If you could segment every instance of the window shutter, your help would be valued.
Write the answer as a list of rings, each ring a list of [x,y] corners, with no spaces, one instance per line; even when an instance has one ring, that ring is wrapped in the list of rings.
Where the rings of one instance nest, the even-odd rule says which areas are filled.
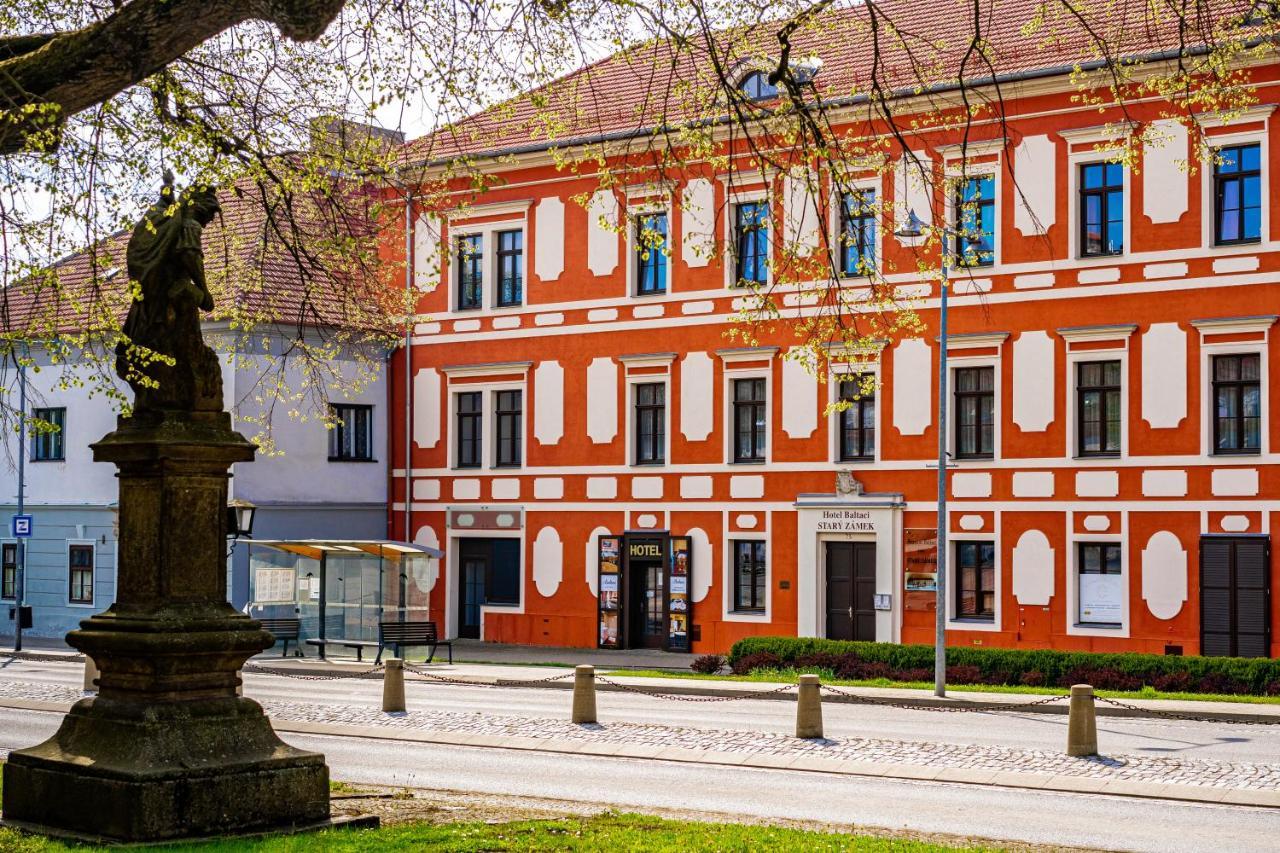
[[[1269,653],[1268,630],[1269,607],[1268,582],[1268,542],[1262,538],[1248,538],[1235,541],[1235,569],[1236,655],[1244,657],[1266,657]]]
[[[1201,653],[1205,655],[1224,656],[1232,654],[1231,573],[1232,541],[1227,539],[1205,538],[1201,540],[1201,622],[1202,644]]]

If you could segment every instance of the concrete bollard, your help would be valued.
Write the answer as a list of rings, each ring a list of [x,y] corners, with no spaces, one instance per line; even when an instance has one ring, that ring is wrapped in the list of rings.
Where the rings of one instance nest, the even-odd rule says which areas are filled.
[[[392,657],[385,661],[383,684],[382,711],[387,712],[406,712],[403,663],[402,659]]]
[[[575,669],[571,722],[575,724],[597,724],[596,698],[595,694],[594,667],[590,665],[579,665]]]
[[[821,706],[820,679],[817,675],[807,674],[799,676],[798,683],[799,689],[796,716],[796,737],[806,739],[823,739],[823,724]]]
[[[86,655],[83,682],[83,690],[86,692],[97,692],[97,680],[100,674],[95,662],[91,656]]]
[[[1093,689],[1089,684],[1072,685],[1070,695],[1067,748],[1067,755],[1076,757],[1098,755],[1096,720],[1096,709]]]

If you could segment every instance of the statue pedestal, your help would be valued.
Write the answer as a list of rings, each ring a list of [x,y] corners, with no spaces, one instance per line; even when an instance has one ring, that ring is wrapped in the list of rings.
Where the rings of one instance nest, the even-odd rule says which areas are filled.
[[[124,841],[148,841],[312,824],[329,818],[328,770],[321,755],[298,750],[280,741],[258,703],[235,695],[246,659],[270,646],[273,638],[257,622],[235,611],[226,601],[226,503],[230,464],[253,459],[254,447],[232,430],[226,413],[166,412],[121,419],[118,429],[93,446],[96,460],[116,463],[120,485],[118,597],[112,608],[88,619],[66,639],[94,660],[100,671],[98,696],[77,702],[53,737],[37,746],[12,752],[4,769],[4,818],[26,828],[77,833]]]

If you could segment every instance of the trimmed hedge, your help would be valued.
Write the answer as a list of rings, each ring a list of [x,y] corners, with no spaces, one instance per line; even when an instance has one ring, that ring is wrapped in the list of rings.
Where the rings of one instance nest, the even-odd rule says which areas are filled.
[[[1147,685],[1159,691],[1247,695],[1280,695],[1280,660],[1261,658],[1191,657],[1128,653],[1097,653],[1048,650],[954,647],[947,649],[948,681],[959,684],[1050,686],[1068,687],[1077,683],[1088,683],[1099,689],[1138,690]],[[932,680],[934,646],[786,637],[761,636],[743,639],[734,644],[727,659],[733,672],[741,675],[756,669],[791,668],[824,670],[850,680],[884,678],[901,681]]]

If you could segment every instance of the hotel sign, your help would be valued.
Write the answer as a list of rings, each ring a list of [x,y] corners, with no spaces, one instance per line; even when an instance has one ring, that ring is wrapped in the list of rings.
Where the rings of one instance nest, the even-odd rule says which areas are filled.
[[[817,524],[817,530],[820,534],[824,532],[857,533],[879,533],[871,511],[863,509],[824,509]]]

